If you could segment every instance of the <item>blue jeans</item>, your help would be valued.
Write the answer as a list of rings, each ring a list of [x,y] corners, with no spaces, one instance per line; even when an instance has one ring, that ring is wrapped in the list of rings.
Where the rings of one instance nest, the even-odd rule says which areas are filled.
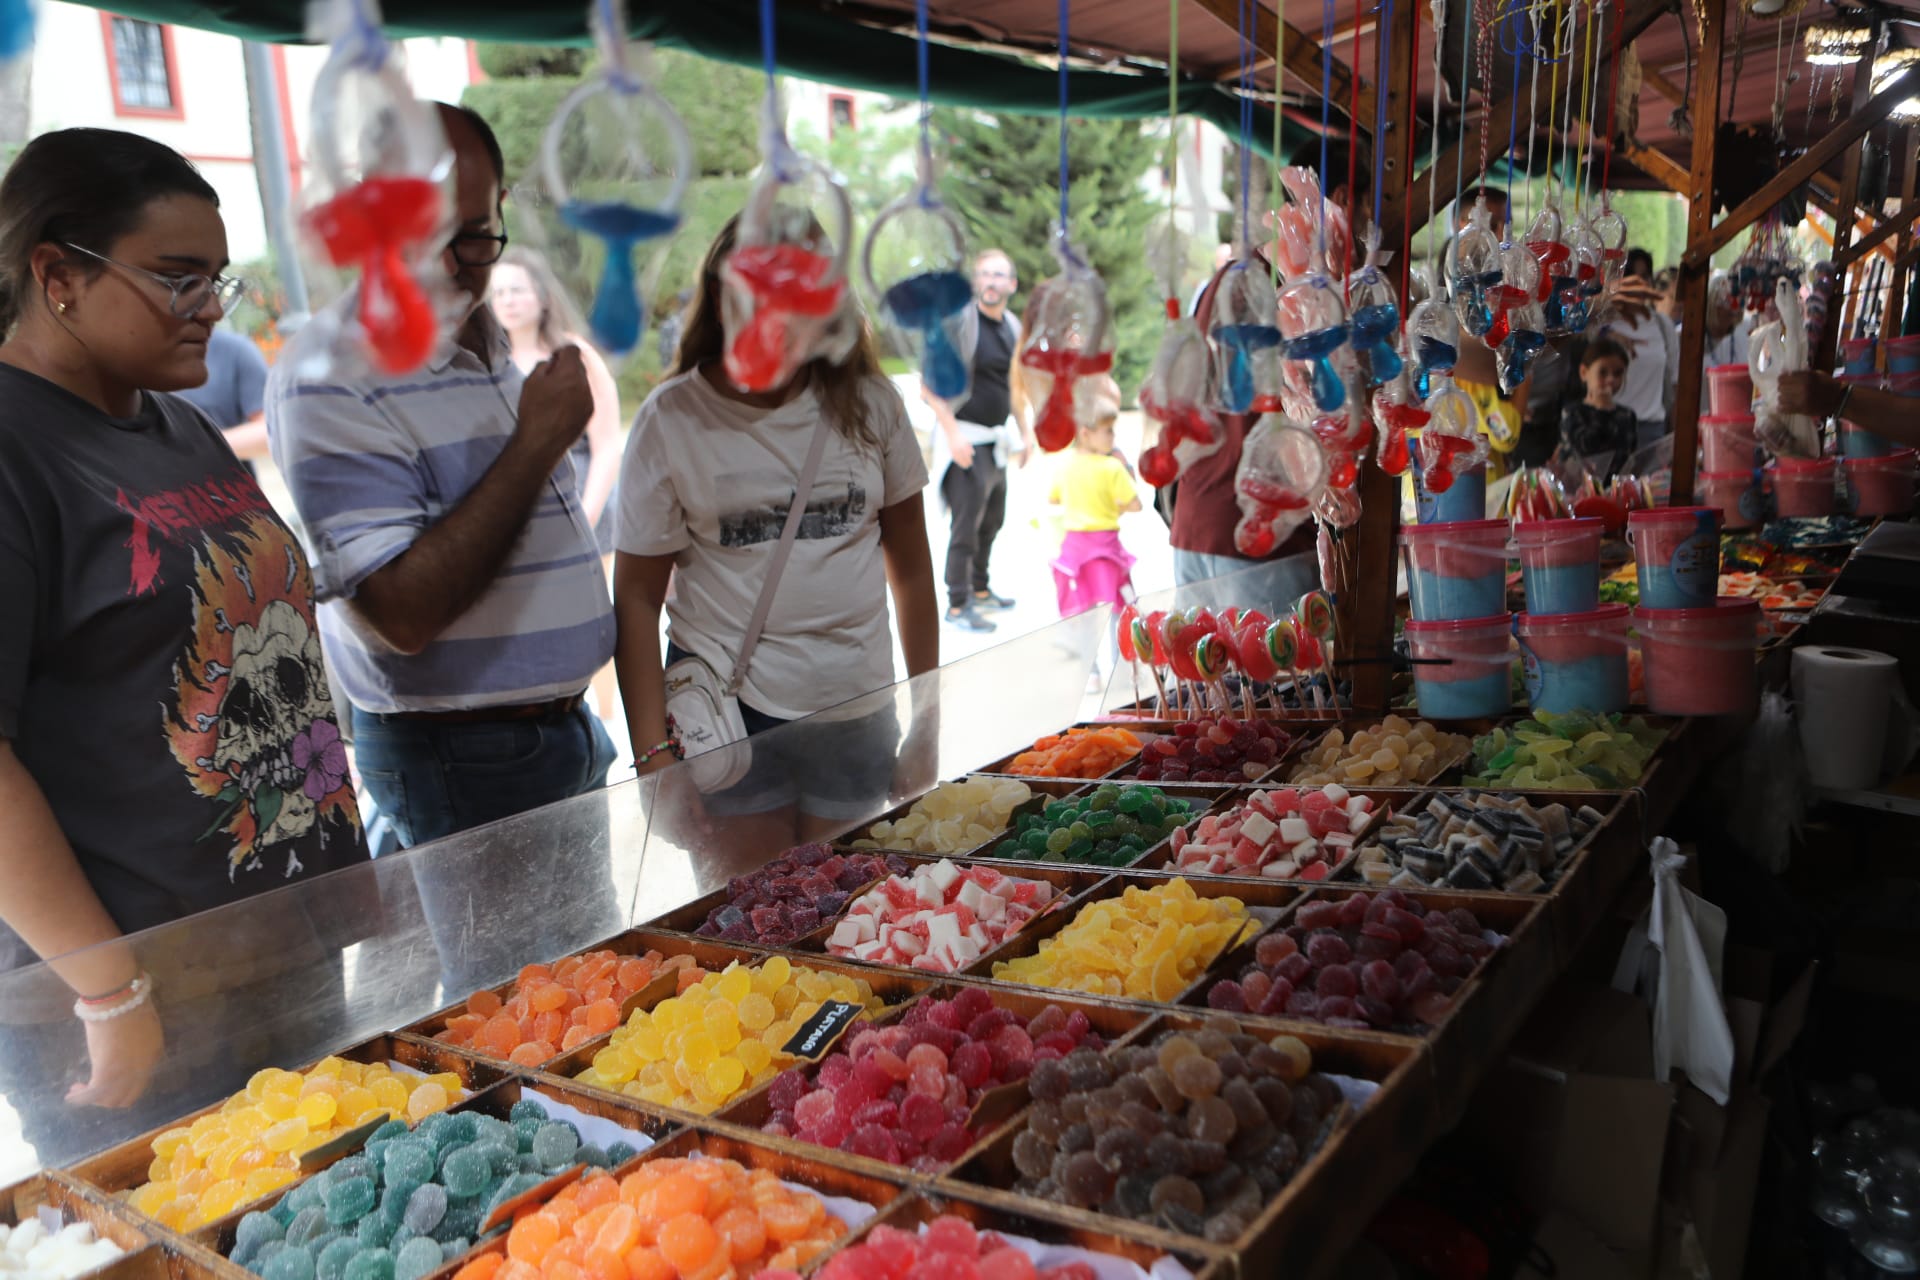
[[[352,710],[355,762],[367,789],[408,848],[603,788],[616,751],[599,719],[584,706],[543,718],[452,723]],[[503,884],[475,883],[473,860],[426,854],[415,861],[413,869],[424,917],[441,958],[442,979],[449,999],[511,975],[497,972],[495,947],[473,936],[475,911],[510,912],[498,899],[505,882],[525,869],[503,870]],[[550,939],[528,935],[522,944],[539,953],[525,958],[551,960],[571,949],[581,925],[593,924],[595,938],[616,932],[625,923],[613,894],[608,867],[577,865],[584,850],[550,850],[554,874],[575,880],[578,887],[577,915]]]
[[[1174,549],[1175,584],[1184,587],[1203,581],[1257,569],[1265,571],[1250,575],[1235,587],[1235,602],[1276,614],[1289,607],[1302,595],[1321,586],[1316,553],[1310,551],[1266,561],[1255,561],[1232,556],[1208,554]]]

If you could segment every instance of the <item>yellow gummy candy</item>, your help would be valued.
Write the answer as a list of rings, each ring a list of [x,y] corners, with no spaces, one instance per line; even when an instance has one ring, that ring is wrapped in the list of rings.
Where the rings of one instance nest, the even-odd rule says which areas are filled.
[[[291,1150],[308,1136],[309,1127],[305,1119],[295,1116],[272,1124],[261,1136],[262,1144],[269,1150],[277,1153]]]
[[[296,1109],[298,1115],[311,1126],[317,1128],[326,1126],[333,1118],[338,1110],[338,1102],[327,1093],[314,1093],[301,1099]]]
[[[429,1115],[446,1109],[450,1101],[446,1090],[438,1081],[429,1080],[415,1089],[407,1099],[405,1110],[407,1118],[415,1123]]]

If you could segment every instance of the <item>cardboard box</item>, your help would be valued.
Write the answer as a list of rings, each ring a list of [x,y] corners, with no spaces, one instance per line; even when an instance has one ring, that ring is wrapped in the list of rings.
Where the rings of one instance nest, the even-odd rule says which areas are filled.
[[[1630,1253],[1648,1252],[1655,1241],[1661,1185],[1676,1090],[1673,1085],[1653,1080],[1649,1015],[1642,1001],[1600,985],[1563,983],[1549,994],[1517,1037],[1507,1057],[1490,1072],[1470,1107],[1466,1127],[1473,1138],[1503,1158],[1524,1201],[1543,1219],[1558,1211],[1571,1216],[1609,1248]]]
[[[1701,1147],[1681,1155],[1689,1140],[1684,1133],[1676,1133],[1676,1175],[1662,1220],[1658,1275],[1664,1280],[1693,1280],[1687,1254],[1696,1250],[1704,1257],[1712,1277],[1731,1277],[1743,1274],[1771,1106],[1770,1101],[1755,1089],[1737,1090],[1725,1110],[1724,1139],[1714,1160],[1701,1159]],[[1686,1242],[1685,1233],[1690,1226],[1696,1238]]]

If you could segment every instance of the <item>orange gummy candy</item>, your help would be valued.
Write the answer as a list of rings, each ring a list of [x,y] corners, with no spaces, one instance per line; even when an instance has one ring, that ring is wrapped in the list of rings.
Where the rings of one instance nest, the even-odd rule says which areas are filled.
[[[508,1233],[508,1257],[537,1266],[559,1240],[561,1232],[560,1224],[551,1216],[537,1211],[519,1219]]]
[[[505,1255],[497,1252],[482,1253],[461,1267],[454,1275],[453,1280],[495,1280],[497,1274],[507,1260]]]
[[[468,997],[464,1010],[449,1017],[434,1039],[525,1065],[535,1065],[612,1031],[620,1024],[624,1004],[665,968],[700,977],[689,956],[665,957],[655,950],[639,956],[620,956],[608,949],[565,958],[552,965],[525,965],[505,999],[494,990],[478,990]],[[537,1060],[530,1046],[540,1046],[545,1052]]]
[[[670,1219],[660,1227],[658,1247],[664,1258],[682,1273],[698,1272],[710,1262],[719,1246],[719,1237],[706,1217],[689,1212]]]

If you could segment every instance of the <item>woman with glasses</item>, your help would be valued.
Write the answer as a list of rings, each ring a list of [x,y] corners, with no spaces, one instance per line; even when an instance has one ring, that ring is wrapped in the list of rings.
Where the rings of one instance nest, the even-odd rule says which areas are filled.
[[[0,1082],[41,1150],[87,1141],[87,1107],[127,1108],[143,1097],[208,1083],[206,1002],[234,973],[277,978],[295,1001],[304,991],[275,961],[300,958],[302,936],[276,924],[267,955],[244,931],[210,931],[188,959],[122,943],[124,935],[365,859],[364,843],[318,641],[311,576],[298,544],[212,423],[172,393],[205,381],[208,337],[242,284],[229,276],[226,237],[215,192],[182,156],[148,139],[105,129],[74,129],[41,135],[20,151],[0,183],[0,973],[44,958],[71,993],[0,1035]],[[51,1070],[79,1068],[64,1108],[32,1096]],[[21,1002],[0,1001],[0,1020],[20,1022]],[[200,972],[192,984],[173,980],[184,967]]]

